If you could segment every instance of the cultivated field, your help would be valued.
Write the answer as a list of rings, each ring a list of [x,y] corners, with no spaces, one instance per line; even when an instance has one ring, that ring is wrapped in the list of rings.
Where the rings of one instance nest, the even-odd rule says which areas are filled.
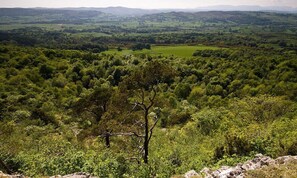
[[[161,46],[155,45],[151,47],[151,50],[146,49],[138,51],[135,51],[127,49],[120,51],[119,51],[115,49],[110,49],[110,50],[103,53],[107,54],[111,54],[128,55],[146,54],[155,55],[172,56],[181,57],[191,57],[196,50],[201,50],[212,49],[210,50],[221,49],[218,47],[212,46],[198,45],[194,46],[182,45],[175,45]]]

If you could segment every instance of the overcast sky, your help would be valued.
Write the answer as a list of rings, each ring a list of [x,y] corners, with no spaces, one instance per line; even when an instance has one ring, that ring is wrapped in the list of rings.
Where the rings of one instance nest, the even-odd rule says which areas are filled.
[[[270,6],[284,6],[297,7],[297,0],[0,0],[0,7],[102,7],[117,6],[121,6],[139,8],[148,8],[146,9],[155,8],[191,8],[208,6],[219,5],[247,5]]]

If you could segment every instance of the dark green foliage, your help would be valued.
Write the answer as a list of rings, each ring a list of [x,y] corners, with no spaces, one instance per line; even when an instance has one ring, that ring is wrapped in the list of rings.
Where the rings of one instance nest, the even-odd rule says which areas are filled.
[[[98,56],[94,54],[90,53],[86,53],[88,54],[84,54],[82,57],[82,60],[90,63],[91,62],[96,61],[94,60],[98,60]]]
[[[181,113],[178,113],[171,115],[171,117],[169,121],[168,121],[170,125],[180,124],[184,124],[185,123],[191,119],[191,115],[189,113],[183,112],[179,112]]]
[[[197,127],[203,134],[208,135],[214,132],[220,127],[221,121],[221,115],[223,114],[216,110],[208,109],[209,110],[204,110],[198,113],[193,115],[192,117],[197,121]]]
[[[290,145],[289,149],[288,147],[288,152],[286,152],[290,155],[297,155],[297,142],[293,142],[292,145]]]
[[[221,58],[228,58],[230,55],[230,51],[226,50],[197,50],[197,51],[193,53],[193,56],[210,57]]]
[[[52,77],[52,76],[54,69],[51,67],[44,64],[44,65],[41,66],[39,70],[39,74],[45,79],[53,78]]]
[[[152,85],[157,85],[161,83],[165,83],[170,84],[173,80],[173,76],[175,75],[175,71],[169,66],[164,63],[165,62],[160,62],[156,60],[155,60],[145,64],[147,65],[143,68],[139,68],[134,71],[129,78],[122,83],[125,84],[128,89],[139,88],[143,88],[146,90],[150,90]]]
[[[88,43],[86,44],[82,44],[81,46],[77,46],[73,49],[79,50],[90,51],[94,53],[98,53],[108,50],[108,47],[103,45]],[[83,58],[85,60],[89,62],[92,61],[93,57],[91,56],[87,57],[85,59]]]
[[[136,43],[138,44],[133,45],[131,48],[133,51],[138,50],[147,49],[151,49],[151,48],[150,44]]]
[[[186,99],[189,95],[191,91],[191,89],[190,85],[186,83],[187,84],[183,84],[182,82],[182,84],[178,84],[175,89],[174,92],[177,97],[181,99]]]
[[[113,72],[112,74],[113,78],[112,82],[114,85],[118,85],[121,80],[122,74],[123,76],[123,72],[120,68],[116,68]]]
[[[249,141],[245,138],[239,137],[241,136],[233,135],[226,135],[226,143],[227,145],[226,150],[226,154],[231,155],[229,156],[236,154],[234,155],[244,156],[249,155],[250,151],[252,151],[251,145],[250,145]]]
[[[225,154],[224,146],[218,146],[220,147],[216,147],[214,153],[214,158],[215,160],[219,160],[222,159]]]
[[[217,85],[209,84],[206,86],[206,94],[209,95],[219,95],[223,96],[224,95],[223,88],[221,85]]]
[[[57,127],[58,125],[58,123],[55,117],[45,112],[40,109],[36,109],[32,111],[31,116],[32,119],[38,119],[42,121],[42,123],[47,124],[45,125],[49,124],[52,124]]]
[[[108,103],[113,92],[111,87],[107,85],[102,84],[98,86],[96,86],[94,87],[94,91],[88,95],[80,99],[75,103],[73,105],[73,111],[81,116],[83,116],[86,112],[91,113],[97,122],[99,122],[100,121],[103,114],[107,111],[108,107]]]

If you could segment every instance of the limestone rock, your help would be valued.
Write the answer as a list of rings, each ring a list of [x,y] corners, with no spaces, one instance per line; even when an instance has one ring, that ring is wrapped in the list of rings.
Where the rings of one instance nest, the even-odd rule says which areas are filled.
[[[191,178],[195,176],[198,176],[199,175],[196,171],[192,170],[190,171],[188,171],[187,174],[186,172],[184,177],[187,178]]]
[[[4,173],[0,171],[0,178],[27,178],[25,176],[21,175],[9,175]]]
[[[78,173],[71,174],[62,176],[60,175],[49,177],[52,178],[98,178],[90,175],[90,174],[82,172],[78,172]]]
[[[212,177],[211,173],[212,174],[211,170],[208,168],[207,167],[203,168],[200,172],[200,174],[206,178],[211,178]]]
[[[206,178],[244,178],[245,176],[245,172],[252,170],[260,169],[266,166],[275,165],[285,164],[291,161],[296,160],[297,160],[297,156],[286,156],[280,157],[276,159],[273,159],[267,156],[265,156],[261,154],[257,154],[254,159],[245,162],[240,164],[238,164],[234,167],[224,166],[216,170],[212,171],[208,168],[205,168],[200,171],[200,175],[201,175]],[[188,173],[191,172],[190,170]]]
[[[290,156],[285,156],[277,158],[275,161],[276,164],[285,164],[290,161],[295,160],[297,160],[297,156],[292,156],[288,155]]]

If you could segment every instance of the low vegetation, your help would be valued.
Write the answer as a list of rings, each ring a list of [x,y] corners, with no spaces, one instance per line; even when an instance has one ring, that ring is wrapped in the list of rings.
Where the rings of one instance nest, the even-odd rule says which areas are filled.
[[[247,178],[259,177],[268,178],[281,177],[292,178],[296,177],[297,173],[297,162],[295,161],[293,161],[289,163],[284,165],[271,166],[257,170],[248,172],[246,176],[247,176]]]
[[[296,156],[297,130],[297,78],[297,56],[295,31],[297,27],[295,14],[239,12],[225,13],[221,11],[220,16],[230,16],[231,23],[222,23],[222,19],[215,13],[210,17],[200,21],[196,14],[186,13],[182,16],[167,12],[159,16],[150,15],[141,17],[123,18],[113,27],[115,19],[110,17],[109,25],[95,29],[88,27],[88,21],[80,19],[83,24],[69,23],[62,30],[34,27],[0,31],[0,159],[11,172],[18,172],[34,177],[62,174],[84,171],[100,177],[168,177],[181,174],[193,169],[198,171],[206,166],[215,168],[224,165],[233,165],[249,159],[258,153],[274,157],[290,154]],[[297,175],[293,164],[286,173],[286,167],[269,168],[249,173],[253,176],[266,176],[268,172],[276,171],[275,175]],[[95,37],[87,35],[75,35],[82,25],[81,31],[91,31],[95,33],[109,33],[110,36]],[[137,18],[144,19],[145,25],[151,23],[150,28],[145,28],[149,32],[140,32]],[[19,17],[6,19],[8,25],[19,24],[14,20],[26,21]],[[166,26],[166,24],[174,24],[179,27],[176,31]],[[187,24],[186,18],[190,22],[200,26],[194,29]],[[30,17],[32,26],[35,26],[36,19]],[[268,19],[270,26],[263,20],[264,16]],[[48,24],[57,24],[54,20]],[[290,20],[281,21],[282,17]],[[131,50],[134,45],[139,48]],[[188,29],[185,33],[181,28]],[[6,18],[0,13],[2,19]],[[0,166],[1,170],[7,169]],[[100,24],[108,22],[96,22]]]

